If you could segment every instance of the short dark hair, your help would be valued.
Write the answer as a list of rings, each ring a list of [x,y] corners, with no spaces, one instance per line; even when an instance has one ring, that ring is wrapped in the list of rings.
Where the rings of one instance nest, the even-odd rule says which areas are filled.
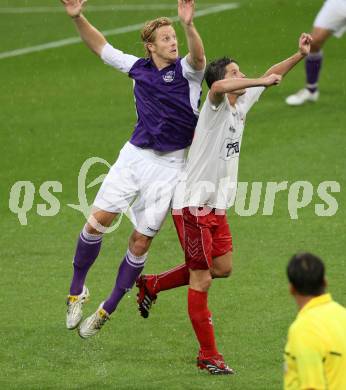
[[[289,262],[287,268],[287,275],[290,282],[299,294],[306,296],[317,296],[323,294],[325,289],[325,266],[320,258],[310,253],[300,253],[294,255]]]
[[[237,63],[236,61],[228,57],[224,57],[219,59],[218,59],[211,62],[207,65],[205,72],[205,79],[207,84],[210,89],[212,85],[212,84],[217,81],[225,78],[227,64],[228,65],[232,63]]]

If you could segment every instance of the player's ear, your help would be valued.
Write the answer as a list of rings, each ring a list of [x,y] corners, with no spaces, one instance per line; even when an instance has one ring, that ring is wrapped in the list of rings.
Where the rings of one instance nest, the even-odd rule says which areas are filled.
[[[294,296],[298,293],[297,292],[293,285],[290,283],[289,286],[289,291],[292,296]]]
[[[326,290],[328,286],[328,282],[326,278],[324,278],[323,283],[324,290],[325,288]]]
[[[147,42],[146,47],[148,51],[148,52],[152,53],[155,52],[155,45],[152,43],[148,43]]]

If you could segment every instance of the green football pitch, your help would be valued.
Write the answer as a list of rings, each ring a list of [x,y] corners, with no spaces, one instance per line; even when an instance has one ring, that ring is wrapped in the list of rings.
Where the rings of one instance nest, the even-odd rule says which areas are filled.
[[[84,215],[67,205],[78,203],[78,173],[83,163],[90,157],[100,157],[112,163],[130,135],[136,119],[130,79],[104,64],[80,43],[33,51],[33,47],[77,36],[73,25],[66,15],[58,10],[60,2],[51,0],[0,0],[0,146],[1,150],[0,187],[1,236],[0,295],[0,389],[206,389],[273,390],[282,388],[283,352],[288,327],[298,312],[288,292],[285,269],[289,256],[298,251],[313,251],[325,259],[330,291],[336,300],[345,305],[345,222],[346,74],[345,39],[331,39],[325,47],[325,61],[320,83],[321,97],[318,103],[296,108],[285,106],[284,98],[304,85],[304,66],[300,63],[285,79],[281,86],[268,90],[248,116],[240,165],[240,182],[264,182],[258,211],[252,216],[241,216],[232,209],[229,214],[234,243],[234,270],[232,278],[214,281],[209,296],[219,349],[237,373],[230,377],[213,377],[196,369],[195,360],[198,348],[187,314],[187,289],[183,288],[161,294],[148,320],[144,320],[137,314],[134,289],[125,297],[110,321],[94,339],[81,340],[76,333],[65,329],[65,301],[71,276],[71,263],[78,234],[84,223]],[[248,76],[259,77],[269,66],[295,53],[300,32],[308,31],[323,0],[236,0],[240,7],[198,17],[195,22],[204,40],[208,60],[225,55],[234,57]],[[89,0],[88,19],[101,30],[110,30],[138,24],[161,15],[176,16],[175,1],[157,1],[163,9],[142,7],[149,1],[139,0]],[[105,237],[101,254],[87,278],[92,300],[85,307],[85,314],[91,314],[112,289],[117,268],[127,247],[131,225],[125,217],[120,228]],[[145,272],[160,272],[182,262],[183,257],[170,216],[153,244]],[[310,203],[297,211],[298,219],[292,219],[288,209],[288,189],[277,193],[272,216],[262,215],[266,182],[310,182],[314,192]],[[315,205],[324,203],[317,194],[319,184],[326,181],[339,182],[340,192],[333,193],[339,209],[331,216],[316,216]],[[143,53],[138,30],[134,27],[127,32],[108,36],[109,41],[122,50],[139,56]],[[42,216],[46,202],[38,191],[47,180],[61,183],[52,217]],[[24,189],[17,208],[29,210],[20,217],[9,209],[10,188],[18,181],[26,181],[26,197],[23,205]],[[87,179],[87,185],[108,169],[100,164],[91,169]],[[101,5],[128,5],[128,10],[101,10]],[[182,55],[187,52],[181,27],[177,23]],[[209,10],[215,1],[201,0],[198,4],[199,9]],[[90,204],[99,186],[92,186],[87,194]],[[12,51],[29,47],[28,54]],[[14,198],[11,208],[16,211]]]

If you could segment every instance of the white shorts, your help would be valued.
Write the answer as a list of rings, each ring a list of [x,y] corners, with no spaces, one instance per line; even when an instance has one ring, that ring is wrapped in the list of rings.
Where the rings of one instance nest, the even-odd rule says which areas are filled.
[[[101,186],[94,202],[94,206],[100,209],[114,213],[125,213],[129,216],[137,231],[147,236],[153,237],[160,229],[171,206],[171,200],[181,172],[185,164],[185,150],[176,152],[163,154],[152,150],[139,148],[127,142],[122,149],[117,160],[110,170]]]
[[[322,28],[333,32],[336,37],[341,37],[346,30],[346,0],[326,0],[323,6],[319,12],[314,22],[314,27]]]

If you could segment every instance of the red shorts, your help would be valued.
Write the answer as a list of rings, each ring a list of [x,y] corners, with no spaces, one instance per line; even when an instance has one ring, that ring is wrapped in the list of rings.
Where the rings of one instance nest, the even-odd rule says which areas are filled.
[[[189,208],[187,207],[181,210],[173,210],[173,218],[180,242],[184,250],[186,263],[191,270],[200,270],[209,269],[212,265],[212,259],[216,257],[221,256],[232,250],[232,237],[225,213],[221,215],[215,214],[215,209],[205,208]]]

